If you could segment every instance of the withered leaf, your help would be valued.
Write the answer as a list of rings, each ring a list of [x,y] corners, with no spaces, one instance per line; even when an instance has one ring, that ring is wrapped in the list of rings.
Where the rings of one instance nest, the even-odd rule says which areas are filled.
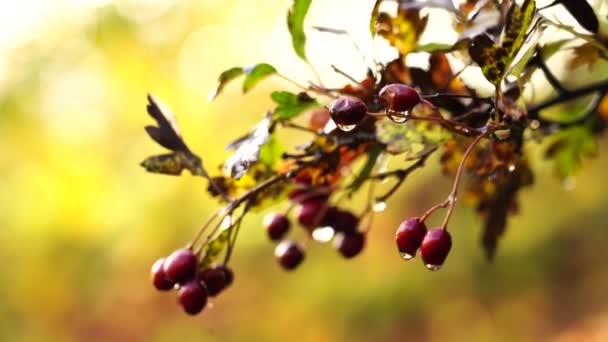
[[[259,159],[261,147],[268,142],[270,135],[270,126],[272,121],[270,115],[267,115],[262,121],[255,125],[253,129],[248,135],[233,142],[226,148],[230,150],[234,149],[235,153],[227,159],[224,165],[224,168],[231,177],[235,179],[239,179],[246,174],[251,165],[255,164]]]
[[[170,175],[180,175],[184,169],[188,170],[194,175],[206,176],[206,173],[202,166],[201,159],[189,152],[178,151],[166,154],[151,156],[142,161],[140,165],[145,168],[148,172],[165,174]]]
[[[153,97],[152,95],[148,94],[147,98],[148,100],[147,111],[150,116],[156,120],[158,127],[152,126],[146,126],[145,129],[149,136],[160,145],[172,151],[188,151],[188,149],[182,138],[175,116],[169,109],[169,108]]]
[[[558,0],[583,28],[593,33],[597,33],[599,30],[599,22],[597,17],[593,9],[590,5],[586,0]]]
[[[393,17],[387,13],[383,12],[378,15],[376,28],[378,34],[388,41],[391,45],[397,49],[400,55],[406,55],[416,49],[419,39],[426,27],[428,20],[428,16],[421,17],[419,9],[404,9],[400,8],[397,13],[397,17]]]

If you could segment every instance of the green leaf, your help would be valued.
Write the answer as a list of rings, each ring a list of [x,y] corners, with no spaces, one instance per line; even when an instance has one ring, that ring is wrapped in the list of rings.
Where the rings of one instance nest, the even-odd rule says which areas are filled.
[[[259,161],[265,164],[271,168],[274,168],[278,162],[282,159],[284,149],[275,134],[271,134],[267,142],[260,148]]]
[[[376,122],[376,135],[379,142],[386,144],[386,151],[393,154],[399,154],[406,153],[407,157],[415,155],[440,142],[445,139],[444,131],[437,125],[431,125],[427,122],[423,122],[415,123],[411,121],[397,124],[390,120],[380,120]]]
[[[520,7],[514,2],[507,14],[505,27],[500,44],[502,48],[506,50],[509,61],[507,67],[515,56],[524,42],[529,28],[536,10],[535,4],[535,0],[525,0],[521,7]]]
[[[452,50],[454,46],[452,45],[454,44],[436,43],[427,43],[429,44],[420,45],[415,48],[414,52],[448,52]]]
[[[262,63],[254,65],[251,69],[244,68],[247,75],[243,82],[242,88],[244,93],[246,93],[250,90],[261,81],[269,76],[276,74],[277,70],[271,65],[266,63]]]
[[[383,1],[384,0],[376,0],[376,1],[372,10],[369,25],[370,33],[371,33],[373,37],[376,33],[376,24],[378,17],[379,13],[379,9]]]
[[[221,252],[227,245],[229,240],[230,232],[231,228],[227,229],[224,229],[215,239],[211,240],[208,244],[204,249],[204,255],[202,261],[201,259],[200,268],[202,270],[207,268],[213,263],[214,263]]]
[[[244,69],[241,67],[234,67],[229,69],[222,72],[218,78],[218,83],[215,89],[210,92],[208,96],[208,101],[213,101],[222,91],[226,84],[245,73]]]
[[[555,164],[555,169],[558,175],[563,178],[573,175],[582,165],[583,157],[594,157],[597,153],[598,144],[593,134],[590,123],[583,126],[576,126],[559,132],[554,135],[548,147],[545,152],[545,157],[554,160]]]
[[[369,177],[370,176],[379,157],[383,153],[383,148],[381,144],[376,144],[367,149],[367,158],[366,162],[363,167],[357,175],[355,179],[347,186],[349,192],[349,196],[353,194],[360,189],[360,188]]]
[[[419,39],[426,27],[428,20],[428,16],[420,17],[420,10],[416,9],[399,9],[396,18],[384,12],[379,14],[377,20],[377,33],[389,42],[392,46],[398,50],[400,55],[404,56],[414,51],[418,43]]]
[[[193,154],[180,151],[171,153],[152,156],[145,159],[140,165],[145,168],[148,172],[165,174],[170,175],[180,175],[183,170],[186,169],[190,171],[194,175],[207,176],[207,172],[203,169],[201,159]]]
[[[294,94],[286,91],[276,91],[271,94],[272,99],[277,105],[273,113],[273,117],[277,120],[287,120],[295,117],[307,110],[311,108],[319,105],[317,101],[304,92],[298,94]]]
[[[307,62],[305,47],[306,43],[306,36],[304,30],[304,21],[312,1],[313,0],[293,0],[293,3],[288,12],[287,21],[288,28],[291,35],[293,48],[298,56]]]

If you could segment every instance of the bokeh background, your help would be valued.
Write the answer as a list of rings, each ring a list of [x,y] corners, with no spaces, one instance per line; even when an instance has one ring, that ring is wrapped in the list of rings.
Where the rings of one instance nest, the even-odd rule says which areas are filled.
[[[288,0],[236,1],[112,0],[27,0],[2,3],[0,14],[0,287],[0,341],[344,341],[608,341],[608,288],[607,247],[608,159],[603,155],[585,163],[585,168],[564,187],[542,155],[542,145],[533,143],[529,150],[537,173],[536,184],[521,194],[521,212],[510,223],[494,264],[486,262],[478,242],[481,223],[470,207],[460,206],[453,219],[454,248],[442,272],[427,272],[419,262],[404,263],[394,250],[394,229],[403,218],[417,214],[446,195],[451,181],[441,176],[435,158],[414,175],[378,218],[364,254],[345,262],[329,245],[313,245],[302,268],[289,275],[279,269],[260,225],[261,212],[246,220],[233,260],[236,282],[197,318],[184,315],[172,294],[158,294],[151,286],[148,273],[152,261],[185,244],[205,218],[218,207],[205,193],[206,183],[187,174],[177,177],[147,174],[137,165],[144,157],[162,151],[145,134],[143,126],[152,122],[145,112],[146,92],[155,94],[174,109],[188,143],[204,157],[206,165],[219,165],[227,155],[222,146],[247,130],[271,105],[269,91],[290,86],[280,79],[270,79],[243,97],[237,85],[229,86],[219,99],[210,104],[206,99],[221,70],[236,66],[267,61],[299,82],[312,77],[293,53],[284,23]],[[314,1],[306,24],[349,29],[365,50],[369,48],[367,22],[372,0]],[[328,83],[345,81],[331,73],[330,62],[359,77],[366,72],[348,40],[309,31],[308,55]],[[442,40],[454,38],[438,27],[447,16],[438,13],[429,29]],[[582,69],[569,80],[585,79],[590,70]],[[596,65],[593,74],[606,75],[606,66]],[[607,139],[601,139],[600,152],[608,148]]]

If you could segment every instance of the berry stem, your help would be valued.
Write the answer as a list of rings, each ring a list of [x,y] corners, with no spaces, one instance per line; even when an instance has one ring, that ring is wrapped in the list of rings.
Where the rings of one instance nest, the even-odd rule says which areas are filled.
[[[454,182],[452,190],[445,203],[449,206],[448,207],[446,215],[441,226],[442,229],[446,230],[449,221],[456,203],[458,187],[459,185],[466,160],[477,144],[488,134],[493,131],[487,125],[484,132],[476,137],[468,147],[463,156],[461,160],[456,173]]]

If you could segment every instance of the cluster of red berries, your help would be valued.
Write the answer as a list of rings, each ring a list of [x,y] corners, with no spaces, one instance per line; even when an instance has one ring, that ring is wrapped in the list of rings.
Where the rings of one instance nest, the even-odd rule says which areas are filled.
[[[190,249],[179,249],[167,257],[158,260],[152,265],[151,273],[153,285],[160,291],[168,291],[175,288],[178,292],[178,300],[185,312],[191,315],[195,315],[201,312],[206,305],[209,296],[214,297],[231,284],[234,278],[232,270],[226,264],[214,264],[207,268],[201,271],[197,255],[193,253]]]
[[[379,93],[379,97],[385,107],[386,115],[395,122],[400,123],[407,121],[409,115],[412,109],[423,100],[415,89],[403,84],[390,84],[383,87]],[[367,105],[361,99],[354,97],[340,97],[332,103],[329,110],[331,118],[340,129],[344,131],[350,131],[354,129],[358,123],[360,123],[368,113]]]
[[[396,242],[398,250],[403,259],[410,260],[414,258],[418,249],[421,251],[421,257],[426,267],[430,270],[436,271],[443,265],[452,246],[451,236],[447,230],[443,228],[435,228],[427,231],[425,223],[418,218],[410,218],[401,223],[396,232]]]
[[[314,188],[297,188],[289,194],[289,199],[297,205],[296,212],[297,221],[313,238],[319,231],[319,240],[328,241],[333,238],[333,246],[344,258],[352,258],[361,252],[365,244],[365,233],[358,230],[359,218],[351,212],[328,204],[328,194],[315,193]],[[286,270],[293,270],[302,262],[305,256],[304,248],[299,244],[291,240],[283,240],[289,231],[291,224],[287,214],[274,212],[267,215],[264,220],[264,225],[269,238],[273,241],[280,241],[275,248],[275,254],[280,266]]]

